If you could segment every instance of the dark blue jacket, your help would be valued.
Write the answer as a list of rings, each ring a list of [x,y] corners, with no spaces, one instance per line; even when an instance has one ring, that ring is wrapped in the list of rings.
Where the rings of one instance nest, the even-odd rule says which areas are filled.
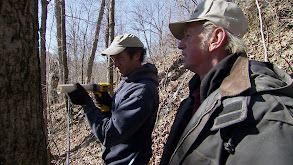
[[[112,116],[108,117],[101,113],[99,109],[93,103],[87,104],[84,108],[85,113],[93,133],[105,147],[102,157],[106,164],[130,164],[132,160],[136,160],[131,164],[136,165],[147,164],[152,155],[152,151],[151,147],[152,143],[151,135],[154,127],[159,102],[158,89],[158,80],[156,67],[152,64],[147,63],[134,71],[126,77],[123,77],[118,86],[113,99],[111,113],[112,111]]]

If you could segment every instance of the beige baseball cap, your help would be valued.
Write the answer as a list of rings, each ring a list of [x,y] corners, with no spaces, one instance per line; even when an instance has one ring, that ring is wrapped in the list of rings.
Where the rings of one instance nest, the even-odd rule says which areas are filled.
[[[174,37],[180,40],[183,39],[184,35],[184,30],[186,23],[188,23],[198,21],[207,20],[212,22],[216,25],[224,28],[231,33],[239,37],[243,37],[246,32],[247,32],[248,28],[248,21],[240,7],[236,4],[231,2],[227,2],[223,0],[207,0],[197,5],[196,9],[189,19],[184,21],[179,22],[171,23],[169,25],[170,30]]]
[[[143,43],[141,42],[139,38],[132,34],[127,34],[129,33],[121,35],[115,37],[110,46],[100,54],[105,55],[116,55],[120,53],[125,50],[126,47],[144,47]]]

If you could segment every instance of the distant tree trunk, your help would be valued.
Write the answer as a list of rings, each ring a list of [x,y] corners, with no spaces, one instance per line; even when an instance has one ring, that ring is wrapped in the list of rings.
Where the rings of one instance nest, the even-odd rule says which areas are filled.
[[[111,43],[113,41],[114,37],[115,29],[114,30],[115,24],[115,19],[114,21],[115,12],[114,14],[115,10],[115,0],[110,0],[109,9],[109,25],[108,23],[109,29],[109,42]],[[113,70],[114,64],[113,66],[113,61],[109,55],[108,58],[108,71],[109,77],[108,82],[111,84],[113,84]]]
[[[44,109],[46,109],[47,103],[47,99],[46,95],[47,91],[46,74],[47,70],[46,72],[46,29],[47,11],[47,6],[49,2],[47,0],[43,0],[41,1],[42,9],[41,21],[40,36],[40,44],[41,62],[41,79],[42,91],[43,97]]]
[[[63,77],[63,73],[62,56],[62,36],[61,32],[62,34],[61,25],[61,5],[59,0],[56,0],[55,3],[55,12],[56,22],[57,34],[56,32],[57,36],[56,35],[57,39],[57,46],[59,61],[59,67],[60,81],[63,83],[64,82]]]
[[[83,47],[82,52],[81,67],[81,83],[84,83],[84,64],[86,53],[86,45],[84,42]],[[86,33],[84,33],[83,38],[84,41],[86,40]],[[88,27],[87,25],[86,32]]]
[[[98,18],[96,26],[95,37],[94,39],[93,46],[89,60],[88,64],[87,75],[87,83],[90,83],[91,81],[92,72],[93,64],[95,57],[95,55],[97,47],[99,36],[101,24],[101,22],[103,18],[104,11],[105,5],[105,0],[102,0],[100,7],[99,15]]]
[[[44,109],[43,108],[44,114],[45,127],[47,128],[47,95],[48,87],[46,79],[47,72],[46,67],[47,67],[46,60],[47,60],[46,55],[46,30],[47,12],[47,6],[49,2],[47,0],[43,0],[41,1],[42,9],[41,21],[40,36],[40,40],[41,66],[41,84],[43,101],[43,105]],[[50,151],[49,147],[47,151],[48,159],[48,161],[50,158]],[[46,135],[47,135],[47,133],[48,135],[47,129],[44,129]],[[48,145],[48,141],[47,136],[46,137],[46,142]],[[49,165],[50,161],[48,163]]]
[[[43,116],[43,110],[41,84],[41,80],[38,44],[38,1],[22,0],[23,1],[7,0],[1,0],[0,5],[0,20],[1,24],[0,29],[0,76],[0,103],[1,107],[0,124],[0,164],[21,164],[25,165],[34,164],[47,164],[47,149],[44,119]]]
[[[106,16],[107,24],[105,32],[105,44],[106,48],[110,45],[109,42],[109,19],[110,21],[109,14],[109,1],[107,1],[107,15],[106,13],[107,18]]]
[[[57,31],[57,37],[58,51],[60,72],[61,82],[65,84],[66,83],[68,82],[68,67],[67,62],[66,43],[66,37],[65,18],[65,1],[63,0],[56,0],[55,5],[55,11]]]
[[[67,83],[68,81],[68,71],[67,58],[66,41],[66,35],[65,18],[65,0],[61,0],[61,21],[62,29],[61,27],[62,31],[62,54],[63,60],[62,58],[64,67],[63,70],[64,68],[64,83]]]
[[[114,20],[115,16],[115,0],[111,0],[110,7],[109,22],[109,36],[110,42],[112,42],[114,38],[115,28],[114,30],[115,24],[115,18]]]
[[[59,83],[59,74],[60,70],[58,69],[58,65],[57,61],[51,60],[53,61],[49,61],[49,69],[48,86],[49,102],[51,105],[59,102],[59,97],[56,90]]]

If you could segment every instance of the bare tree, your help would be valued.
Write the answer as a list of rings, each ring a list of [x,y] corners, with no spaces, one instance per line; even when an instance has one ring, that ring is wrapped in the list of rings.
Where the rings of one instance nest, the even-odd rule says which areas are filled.
[[[132,13],[134,14],[134,18],[132,19],[134,19],[136,23],[133,27],[134,30],[141,32],[143,32],[143,36],[145,41],[146,41],[147,47],[148,52],[151,57],[153,56],[153,54],[151,50],[151,31],[150,29],[146,27],[148,25],[145,22],[145,20],[148,18],[144,18],[144,14],[142,10],[138,9],[141,7],[137,6],[137,10],[133,10]],[[149,35],[150,37],[148,37]]]
[[[68,58],[70,81],[85,83],[87,81],[88,63],[92,60],[92,69],[95,64],[94,61],[95,57],[90,57],[93,51],[93,49],[97,49],[98,40],[100,40],[98,34],[97,34],[100,30],[97,31],[97,22],[92,19],[97,19],[96,16],[99,15],[99,6],[102,4],[97,4],[97,2],[91,1],[76,1],[75,3],[71,3],[67,4],[66,8],[67,26],[67,39],[66,37],[67,45],[67,50]],[[103,24],[102,26],[101,22],[99,28],[103,29]],[[96,48],[93,48],[93,42],[95,42]],[[100,17],[101,21],[102,23],[102,17]],[[96,78],[91,78],[92,80]],[[95,75],[91,75],[91,77]]]
[[[47,73],[46,67],[47,69],[46,59],[47,61],[46,54],[46,30],[47,12],[47,8],[49,1],[45,0],[42,0],[41,3],[42,9],[40,35],[40,45],[41,61],[41,81],[42,93],[43,101],[45,126],[47,127],[47,88],[47,81],[46,77]],[[48,157],[49,158],[50,156],[50,151],[48,147],[48,153],[47,151]],[[48,145],[48,140],[46,135],[46,142]],[[44,130],[46,134],[47,136],[47,129]]]
[[[68,69],[67,62],[66,43],[66,37],[65,18],[65,0],[56,0],[55,5],[55,11],[57,31],[57,40],[58,48],[59,62],[61,82],[63,83],[67,83],[68,79]]]
[[[46,29],[47,11],[47,6],[49,2],[46,0],[42,0],[41,2],[42,8],[41,19],[40,36],[40,44],[41,62],[41,78],[42,90],[44,102],[44,107],[46,108],[47,99],[46,95],[47,91],[46,84]]]
[[[66,40],[68,44],[68,48],[67,46],[69,59],[68,61],[71,66],[70,73],[71,81],[76,81],[82,83],[84,83],[84,62],[88,52],[87,47],[88,49],[88,39],[90,35],[88,35],[89,23],[89,18],[91,5],[87,5],[89,4],[85,2],[82,4],[77,4],[83,7],[77,8],[73,6],[67,6],[67,10],[69,14],[69,15],[66,16],[69,18],[68,24],[67,35],[68,33]],[[82,15],[87,15],[87,18],[83,18]],[[73,59],[71,58],[73,55]]]
[[[115,0],[110,0],[108,12],[108,26],[107,28],[109,31],[105,33],[108,34],[108,40],[110,44],[112,42],[114,38],[114,33],[115,21],[114,19],[115,15],[114,11],[115,13]],[[109,55],[108,57],[108,82],[111,84],[113,84],[113,61]]]
[[[43,111],[40,68],[38,46],[38,1],[23,0],[23,1],[2,0],[0,3],[0,20],[1,24],[0,29],[0,67],[1,80],[0,87],[0,102],[1,106],[0,125],[1,130],[0,133],[0,164],[47,164],[47,149],[44,119],[43,116]]]
[[[109,21],[109,36],[110,42],[112,42],[114,38],[115,28],[114,29],[115,25],[115,0],[110,0],[110,4],[109,9],[110,7],[109,18],[110,18]]]
[[[144,33],[144,37],[151,57],[155,54],[160,54],[165,55],[167,50],[166,43],[167,28],[170,21],[169,7],[171,2],[166,2],[158,0],[153,0],[152,2],[148,1],[139,1],[135,6],[133,10],[132,9],[134,23],[133,28],[138,31],[142,31]]]
[[[87,75],[87,82],[88,84],[91,80],[93,64],[94,63],[95,55],[96,51],[99,38],[100,29],[101,25],[101,22],[103,18],[105,4],[105,0],[102,0],[101,2],[99,14],[98,19],[96,25],[95,37],[94,40],[92,49],[88,64]]]
[[[204,0],[176,0],[176,4],[178,5],[178,8],[180,12],[180,15],[184,17],[189,16],[192,14],[196,7],[198,3],[202,2]]]
[[[111,2],[107,1],[107,10],[106,19],[107,23],[105,31],[105,45],[106,49],[110,44],[109,39],[109,30],[110,26],[109,28],[110,16],[109,3]]]
[[[86,40],[87,36],[87,33],[89,26],[90,25],[86,24],[85,31],[82,35],[83,36],[82,41],[82,46],[81,55],[82,53],[81,62],[81,82],[84,83],[84,72],[85,64],[84,64],[86,60],[85,60],[88,53],[87,52],[87,42],[86,44],[87,38]]]

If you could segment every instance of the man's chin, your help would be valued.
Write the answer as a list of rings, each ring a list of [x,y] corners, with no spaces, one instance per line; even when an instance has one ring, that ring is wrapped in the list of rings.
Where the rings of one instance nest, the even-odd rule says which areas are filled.
[[[119,72],[122,77],[126,76],[122,73],[122,71],[121,73],[119,69]]]
[[[189,65],[184,62],[184,65],[185,69],[189,69]]]
[[[116,71],[120,73],[120,75],[123,75],[120,70],[121,69],[116,68]]]

